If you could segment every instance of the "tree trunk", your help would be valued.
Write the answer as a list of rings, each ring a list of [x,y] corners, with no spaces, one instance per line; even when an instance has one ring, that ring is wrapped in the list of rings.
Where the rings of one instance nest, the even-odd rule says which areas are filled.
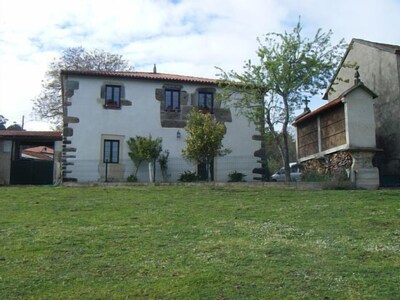
[[[287,182],[291,180],[290,175],[289,157],[288,140],[288,133],[287,129],[289,122],[289,116],[288,95],[281,95],[283,100],[285,117],[283,121],[282,132],[282,140],[279,135],[275,130],[274,124],[271,121],[270,109],[266,111],[266,122],[269,128],[270,132],[271,132],[280,152],[285,171],[285,181]]]
[[[286,130],[282,132],[283,138],[283,152],[284,158],[283,156],[284,161],[285,173],[285,181],[287,182],[291,181],[290,170],[289,154],[288,143],[288,138],[287,127]]]
[[[210,160],[208,159],[206,159],[206,170],[207,178],[207,182],[210,182],[211,180],[211,173]]]
[[[154,163],[153,161],[149,161],[148,163],[149,179],[151,183],[154,183],[153,170],[154,172]]]
[[[261,147],[263,151],[261,152],[265,153],[265,157],[260,159],[262,161],[261,166],[265,171],[265,174],[262,175],[262,181],[269,181],[270,179],[270,172],[268,162],[268,158],[265,150],[266,146],[266,119],[267,117],[265,107],[265,93],[263,93],[262,100],[263,105],[262,106],[262,116],[259,121],[260,126],[259,131],[262,138]]]
[[[287,129],[289,121],[289,113],[288,96],[286,95],[282,95],[285,113],[285,118],[283,124],[282,130],[283,142],[283,159],[285,171],[285,181],[287,182],[291,181],[290,172],[289,158],[288,139],[288,133]]]

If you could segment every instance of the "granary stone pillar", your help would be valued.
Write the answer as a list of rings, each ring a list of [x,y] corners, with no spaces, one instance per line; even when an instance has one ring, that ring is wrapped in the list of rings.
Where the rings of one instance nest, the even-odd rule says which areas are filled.
[[[373,189],[377,189],[379,186],[379,172],[378,168],[374,167],[372,163],[372,160],[376,152],[373,150],[370,151],[366,150],[361,151],[357,150],[353,150],[351,153],[353,162],[352,162],[350,178],[354,185],[358,188]]]

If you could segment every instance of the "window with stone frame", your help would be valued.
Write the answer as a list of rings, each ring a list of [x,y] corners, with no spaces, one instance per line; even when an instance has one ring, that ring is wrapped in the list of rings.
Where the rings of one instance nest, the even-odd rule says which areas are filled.
[[[120,141],[118,140],[112,140],[106,139],[104,140],[103,157],[103,162],[106,163],[113,163],[118,164],[119,162],[119,155]]]
[[[121,86],[117,85],[106,85],[105,88],[105,94],[104,92],[105,102],[104,107],[110,109],[120,108],[121,106]]]
[[[212,113],[213,112],[214,104],[214,94],[210,92],[204,92],[200,91],[198,94],[198,106],[199,110],[207,111]]]
[[[178,90],[166,89],[164,93],[164,110],[167,111],[179,112],[180,110],[180,90]]]

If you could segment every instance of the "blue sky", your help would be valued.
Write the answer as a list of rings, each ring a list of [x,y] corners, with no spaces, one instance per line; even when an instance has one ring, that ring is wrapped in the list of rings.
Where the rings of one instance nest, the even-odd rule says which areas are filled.
[[[348,42],[354,37],[383,43],[400,44],[400,0],[339,0],[335,1],[321,0],[180,0],[115,0],[111,2],[77,0],[61,1],[39,0],[35,1],[9,0],[0,0],[0,113],[12,121],[20,122],[24,114],[26,127],[30,130],[42,130],[50,128],[46,123],[35,121],[32,115],[32,99],[40,93],[42,79],[49,63],[66,48],[71,47],[82,46],[88,50],[99,49],[121,54],[139,71],[151,71],[153,64],[157,64],[158,72],[210,77],[215,77],[217,65],[227,70],[234,69],[239,71],[245,60],[254,59],[257,46],[257,37],[269,32],[280,32],[291,29],[296,23],[300,14],[305,34],[312,36],[319,27],[326,31],[332,28],[335,42],[343,38]],[[325,102],[313,101],[310,106],[314,108]]]

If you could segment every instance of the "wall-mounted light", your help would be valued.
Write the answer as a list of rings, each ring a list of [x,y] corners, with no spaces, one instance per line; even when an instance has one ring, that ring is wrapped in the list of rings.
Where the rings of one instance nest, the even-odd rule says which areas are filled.
[[[179,130],[178,130],[176,134],[177,139],[180,139],[181,138],[181,134]]]

